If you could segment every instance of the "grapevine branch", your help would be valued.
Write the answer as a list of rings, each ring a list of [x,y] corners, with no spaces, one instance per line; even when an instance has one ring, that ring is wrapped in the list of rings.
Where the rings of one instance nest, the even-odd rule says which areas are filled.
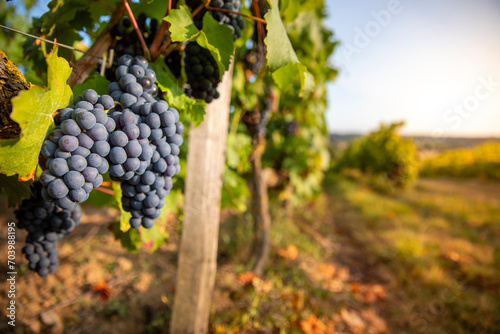
[[[122,0],[123,5],[124,5],[127,12],[136,32],[142,47],[145,56],[148,60],[149,61],[151,60],[151,56],[148,48],[141,32],[136,21],[133,13],[127,1],[128,0]]]
[[[152,58],[155,59],[167,48],[163,46],[168,42],[163,43],[164,38],[169,28],[169,22],[163,20],[152,44],[151,43],[150,51]],[[177,0],[169,0],[166,16],[170,15],[170,11],[171,9],[176,7],[177,3]]]
[[[249,18],[256,21],[261,23],[266,24],[266,22],[264,19],[257,17],[249,15],[231,10],[223,8],[217,8],[209,6],[205,6],[208,10],[217,11],[234,14],[237,15],[244,17]]]
[[[102,187],[96,187],[98,188],[93,188],[96,190],[112,196],[116,195],[115,194],[115,192],[109,189]]]
[[[116,8],[103,32],[89,50],[89,53],[101,55],[107,51],[112,44],[114,40],[110,33],[111,28],[121,20],[125,11],[124,3],[119,3]],[[97,63],[97,59],[92,59],[89,55],[85,55],[77,61],[73,67],[73,70],[70,77],[67,82],[71,87],[86,80],[86,79]]]

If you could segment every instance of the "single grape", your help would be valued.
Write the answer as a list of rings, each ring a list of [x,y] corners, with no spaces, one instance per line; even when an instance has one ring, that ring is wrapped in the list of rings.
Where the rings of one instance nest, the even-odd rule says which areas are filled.
[[[80,188],[84,185],[85,181],[84,176],[80,173],[76,171],[70,171],[64,175],[64,181],[66,185],[69,189],[76,189]]]
[[[47,190],[50,196],[56,199],[58,199],[62,198],[67,195],[69,190],[65,184],[62,179],[58,178],[49,183],[48,187],[47,185]]]
[[[110,161],[114,164],[118,164],[117,165],[121,164],[125,162],[127,158],[127,155],[124,149],[120,147],[114,147],[110,150],[109,157]]]
[[[69,170],[68,164],[67,164],[66,160],[60,158],[56,158],[52,160],[50,160],[50,162],[49,167],[48,167],[51,173],[56,176],[62,176],[68,172]]]
[[[64,151],[69,152],[73,152],[79,146],[79,142],[77,138],[77,137],[70,135],[63,135],[59,140],[59,148],[60,148]]]
[[[65,120],[61,123],[60,127],[63,133],[67,135],[78,136],[81,132],[81,130],[78,124],[72,119],[68,119],[66,120]]]

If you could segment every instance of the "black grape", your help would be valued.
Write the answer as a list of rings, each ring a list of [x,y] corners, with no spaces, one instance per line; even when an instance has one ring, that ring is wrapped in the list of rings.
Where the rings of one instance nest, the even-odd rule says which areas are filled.
[[[41,154],[48,158],[46,164],[47,170],[42,173],[41,181],[44,188],[41,193],[46,201],[51,201],[62,208],[70,210],[76,203],[80,203],[86,200],[92,188],[98,187],[102,182],[102,176],[98,177],[97,175],[106,173],[108,169],[108,162],[102,163],[110,150],[109,144],[107,142],[109,132],[105,125],[109,123],[108,117],[103,108],[113,106],[114,102],[111,97],[106,95],[100,96],[92,89],[88,89],[74,99],[76,104],[63,109],[55,119],[56,126],[42,146]],[[84,186],[85,182],[89,183],[92,187]]]
[[[67,210],[59,207],[53,202],[46,201],[43,195],[44,185],[38,181],[33,183],[31,188],[32,194],[31,198],[24,200],[21,204],[18,209],[14,211],[17,221],[17,227],[27,230],[26,244],[22,251],[28,261],[28,267],[43,277],[51,273],[55,272],[59,263],[57,247],[57,242],[65,235],[70,233],[80,222],[82,214],[81,208],[78,204]]]
[[[215,60],[208,49],[204,49],[195,42],[189,42],[186,47],[186,66],[187,82],[190,86],[190,89],[186,92],[193,97],[199,99],[203,99],[208,103],[220,96],[216,89],[220,81],[219,73],[217,64]]]
[[[242,31],[245,25],[245,21],[243,20],[241,16],[234,13],[230,13],[218,11],[209,11],[213,18],[217,21],[222,24],[226,24],[232,31],[234,40],[238,39],[241,35]],[[213,0],[210,2],[210,6],[216,8],[221,8],[229,10],[236,12],[240,12],[243,6],[241,0]],[[207,11],[206,9],[202,9],[193,19],[195,24],[198,29],[202,29],[202,23],[203,17]],[[187,0],[186,2],[192,9],[197,8],[201,4],[201,0]]]

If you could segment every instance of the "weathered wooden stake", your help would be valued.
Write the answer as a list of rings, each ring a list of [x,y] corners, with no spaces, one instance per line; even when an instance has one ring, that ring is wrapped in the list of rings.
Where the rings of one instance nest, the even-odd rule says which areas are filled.
[[[170,326],[170,333],[179,334],[207,333],[212,294],[215,282],[222,184],[222,176],[225,163],[225,155],[229,116],[229,110],[232,80],[232,67],[225,73],[219,87],[220,98],[207,105],[205,118],[202,124],[195,128],[192,125],[189,134],[185,194],[184,220],[182,230],[181,242],[179,251],[175,298]]]

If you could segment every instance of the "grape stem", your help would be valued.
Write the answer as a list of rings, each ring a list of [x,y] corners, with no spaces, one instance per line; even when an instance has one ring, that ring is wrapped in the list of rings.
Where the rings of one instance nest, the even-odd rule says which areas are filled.
[[[113,196],[115,195],[115,192],[112,190],[106,188],[100,187],[96,187],[98,188],[93,188],[96,190],[110,195]]]
[[[151,61],[151,56],[149,50],[143,37],[142,33],[139,28],[132,11],[127,1],[128,0],[122,0],[130,19],[131,20],[135,30],[139,39],[145,56],[148,60],[149,61]]]
[[[152,57],[152,59],[156,59],[162,52],[160,49],[166,50],[165,49],[167,48],[163,46],[167,43],[163,43],[163,41],[170,24],[167,21],[163,20],[157,33],[152,43],[150,48],[150,52]],[[169,0],[166,16],[170,15],[170,9],[175,8],[177,4],[177,0]]]
[[[202,2],[192,13],[193,14],[191,14],[193,18],[195,16],[203,9],[204,5]]]
[[[230,10],[223,8],[217,8],[209,6],[205,6],[208,10],[217,11],[228,13],[230,13],[244,17],[249,18],[258,22],[266,24],[266,22],[264,19],[257,17],[245,14],[231,10]]]
[[[112,187],[112,185],[110,181],[103,181],[101,185],[101,187]]]

